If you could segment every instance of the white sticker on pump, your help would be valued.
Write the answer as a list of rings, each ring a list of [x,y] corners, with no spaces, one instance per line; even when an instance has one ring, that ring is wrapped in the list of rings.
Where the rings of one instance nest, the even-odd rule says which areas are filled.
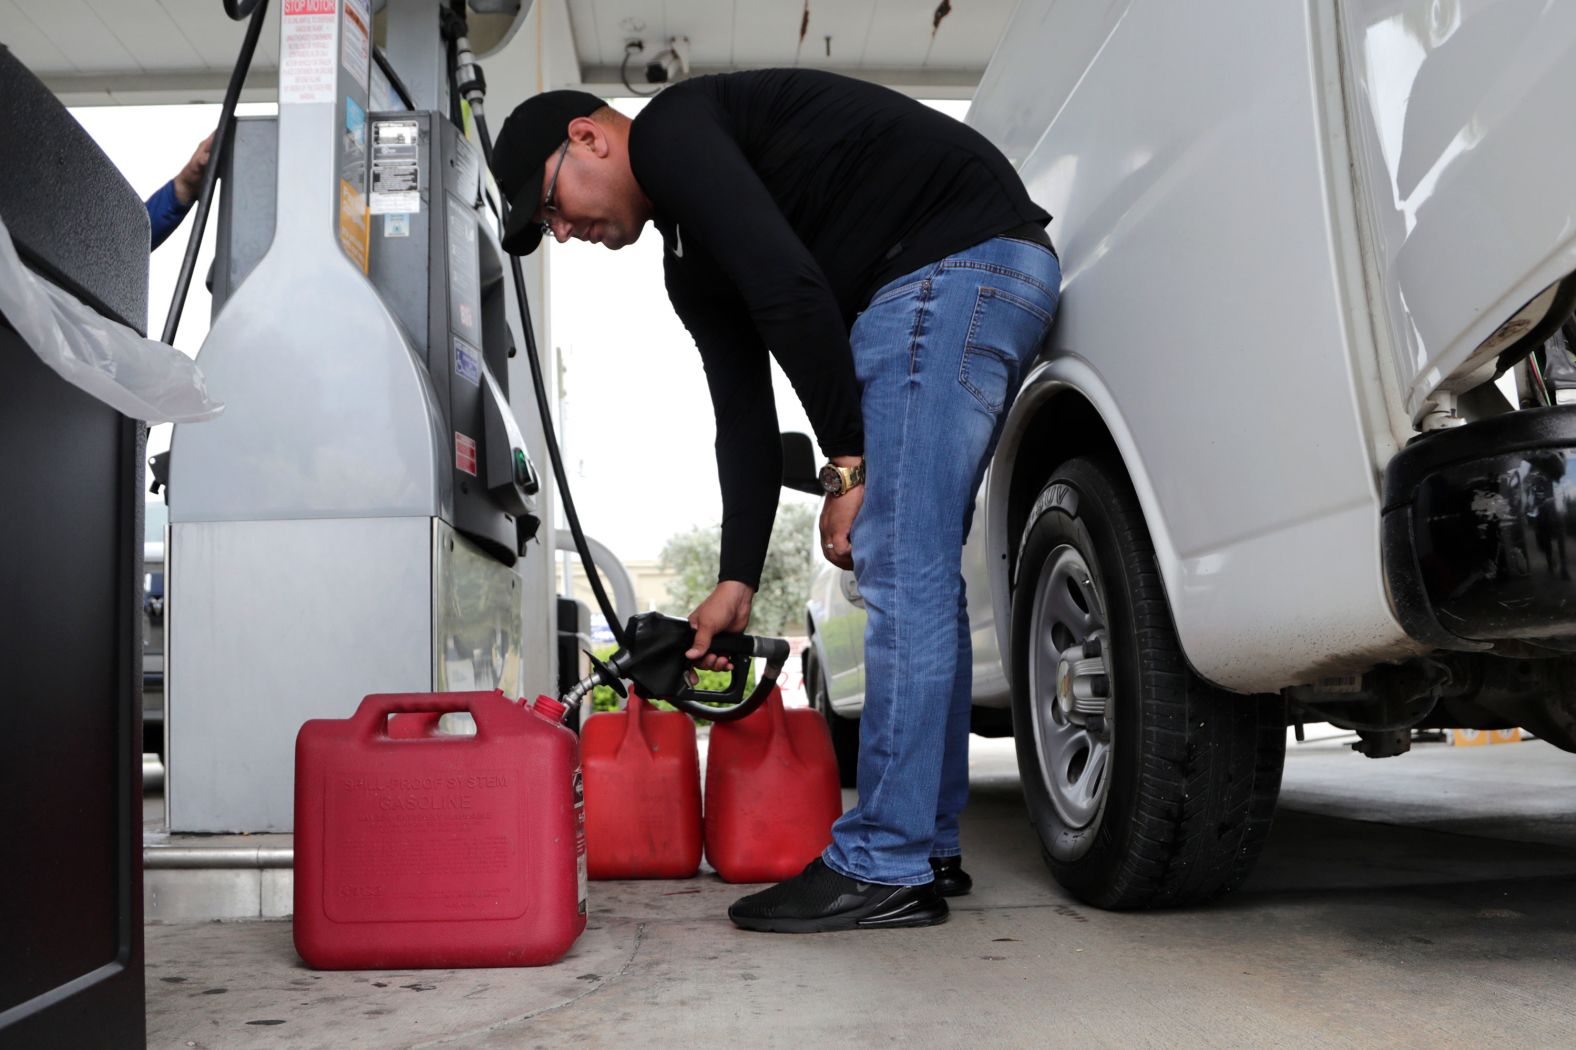
[[[373,214],[405,213],[412,214],[421,212],[419,144],[420,140],[418,122],[414,120],[378,120],[373,125],[372,146],[371,195],[370,206]]]
[[[334,102],[336,98],[336,66],[337,0],[285,0],[282,12],[279,98],[280,104]]]

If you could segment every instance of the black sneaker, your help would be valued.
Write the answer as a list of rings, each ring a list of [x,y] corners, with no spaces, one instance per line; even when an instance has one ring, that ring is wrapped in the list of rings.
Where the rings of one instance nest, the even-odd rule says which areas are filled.
[[[740,928],[764,932],[808,933],[863,929],[918,927],[939,924],[947,920],[949,908],[932,883],[910,886],[896,886],[863,882],[838,874],[817,857],[797,876],[736,901],[728,910],[729,918]]]
[[[934,886],[941,897],[951,897],[967,895],[971,892],[973,881],[970,875],[961,868],[961,855],[943,858],[933,857],[928,861],[935,875]]]

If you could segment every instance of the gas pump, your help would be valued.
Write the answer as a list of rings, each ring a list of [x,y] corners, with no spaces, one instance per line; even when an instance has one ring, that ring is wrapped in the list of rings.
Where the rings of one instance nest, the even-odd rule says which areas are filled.
[[[279,116],[237,122],[222,164],[212,328],[196,360],[227,411],[206,427],[176,427],[169,462],[167,589],[168,814],[171,831],[290,831],[294,739],[304,720],[347,715],[366,693],[501,689],[510,696],[553,691],[551,565],[536,536],[546,510],[531,448],[540,440],[533,420],[530,442],[510,406],[509,361],[529,340],[498,234],[497,207],[481,155],[444,97],[411,100],[398,71],[374,62],[370,0],[284,0],[280,14]],[[390,49],[423,67],[405,74],[413,84],[445,83],[451,49],[444,37],[439,3],[389,2]]]

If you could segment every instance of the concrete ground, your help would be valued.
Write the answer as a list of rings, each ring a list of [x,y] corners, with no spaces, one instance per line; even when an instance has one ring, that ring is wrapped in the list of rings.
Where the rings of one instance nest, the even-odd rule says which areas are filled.
[[[1242,891],[1214,907],[1169,913],[1111,914],[1084,907],[1050,881],[1025,818],[1009,742],[975,740],[973,800],[964,824],[964,846],[977,891],[953,902],[952,921],[939,928],[802,937],[743,933],[728,925],[723,909],[742,890],[706,876],[686,882],[594,883],[590,926],[563,962],[540,970],[312,972],[293,955],[288,921],[151,925],[147,929],[148,1045],[159,1048],[823,1047],[1571,1047],[1576,1041],[1576,758],[1539,742],[1466,749],[1429,744],[1400,759],[1370,762],[1333,741],[1290,748],[1280,815],[1260,866]]]

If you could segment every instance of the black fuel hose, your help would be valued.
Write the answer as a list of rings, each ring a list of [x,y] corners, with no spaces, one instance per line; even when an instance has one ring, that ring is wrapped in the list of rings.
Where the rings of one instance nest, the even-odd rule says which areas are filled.
[[[228,83],[203,180],[196,214],[161,337],[162,343],[173,344],[190,286],[215,189],[222,156],[228,145],[240,92],[248,73],[267,12],[267,0],[224,0],[225,11],[234,20],[250,17],[243,42]]]

